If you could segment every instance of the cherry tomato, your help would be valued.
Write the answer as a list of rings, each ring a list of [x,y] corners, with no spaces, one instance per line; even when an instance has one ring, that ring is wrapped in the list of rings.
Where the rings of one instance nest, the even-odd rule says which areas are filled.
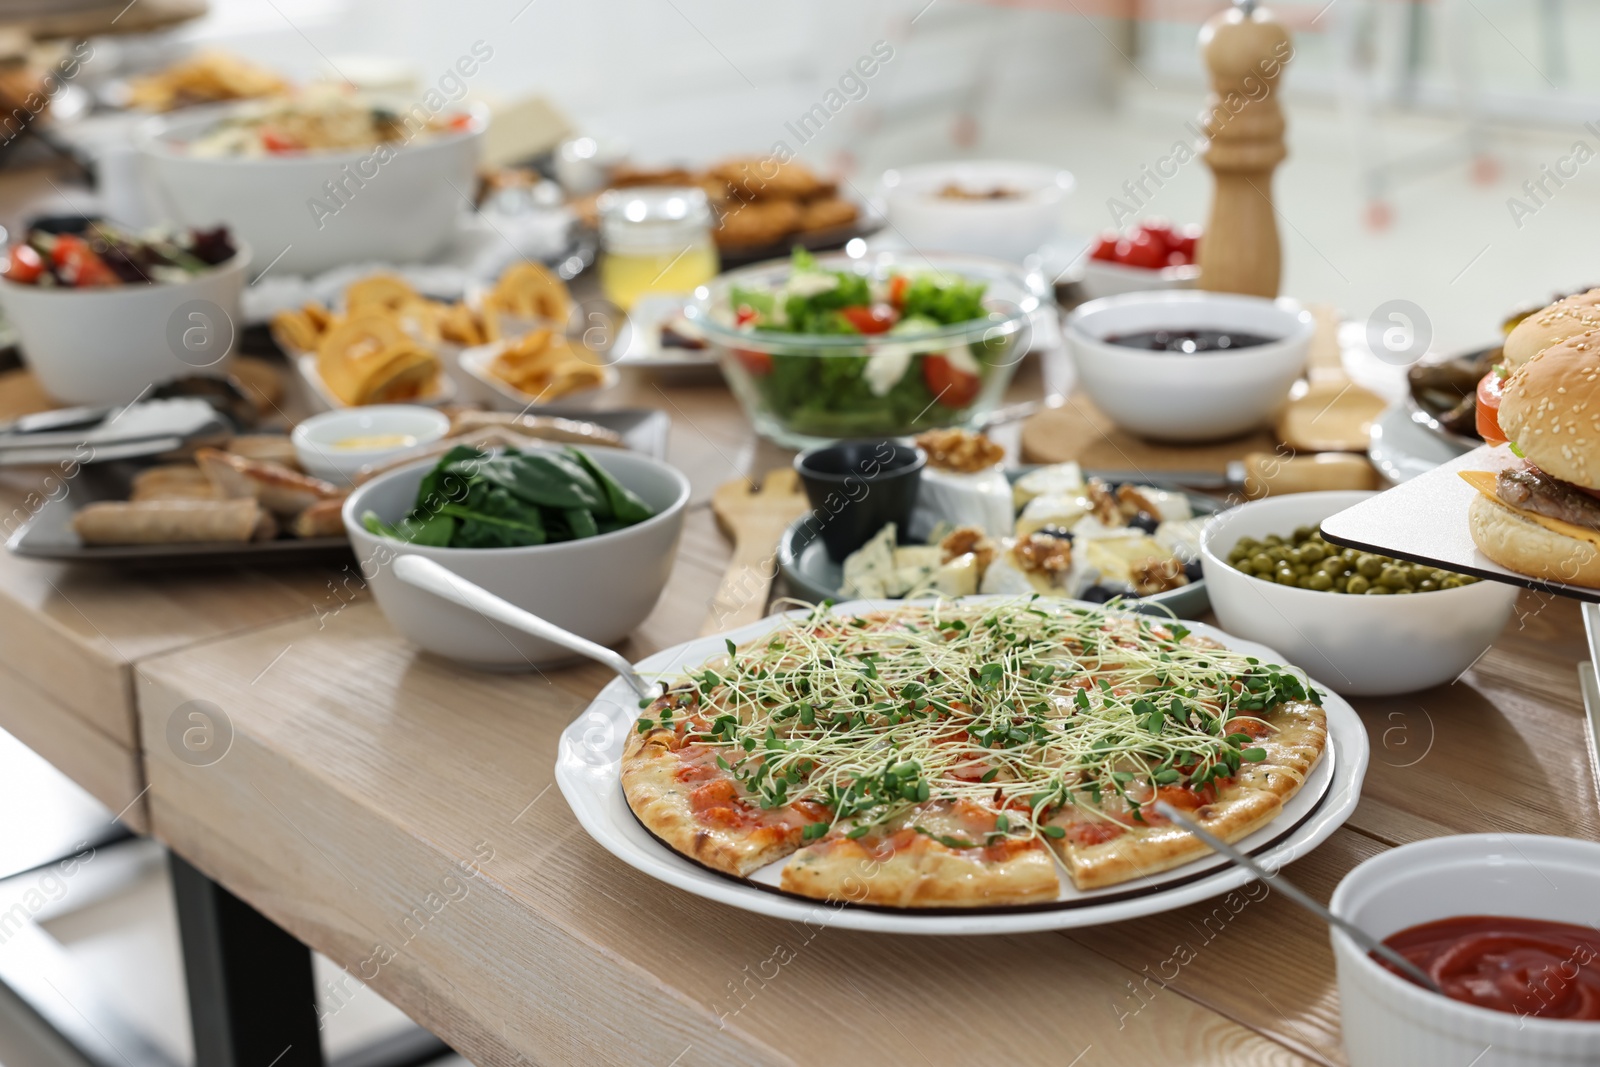
[[[748,305],[740,305],[736,313],[736,317],[735,321],[737,326],[743,326],[755,321],[759,318],[759,313],[753,308]]]
[[[1184,253],[1192,261],[1197,257],[1197,245],[1202,233],[1202,228],[1195,224],[1189,224],[1174,230],[1168,240],[1168,246],[1171,250]]]
[[[879,334],[887,332],[895,323],[897,316],[891,308],[876,305],[871,307],[865,306],[851,306],[840,309],[841,314],[862,334]]]
[[[1156,237],[1148,233],[1139,231],[1132,236],[1119,242],[1116,248],[1116,262],[1128,266],[1152,269],[1157,269],[1166,265],[1167,252],[1163,243]]]
[[[746,371],[755,376],[764,376],[770,373],[773,368],[772,358],[770,354],[752,350],[734,349],[733,354],[736,360],[744,367]]]
[[[11,250],[9,262],[4,275],[9,280],[23,284],[32,284],[44,273],[44,263],[37,250],[26,244],[19,244]]]
[[[938,402],[948,407],[961,408],[968,406],[977,398],[982,382],[978,376],[954,367],[946,357],[938,355],[923,356],[922,371],[925,382],[932,393],[938,398]]]
[[[895,309],[899,310],[903,308],[905,295],[910,285],[909,277],[902,275],[895,275],[890,278],[888,297],[889,302]]]
[[[1189,265],[1191,261],[1190,257],[1183,252],[1174,250],[1167,253],[1166,266],[1182,266]]]
[[[1496,370],[1491,370],[1478,383],[1476,394],[1476,429],[1487,444],[1504,444],[1508,439],[1499,426],[1499,412],[1505,381]]]
[[[1135,228],[1135,233],[1145,233],[1159,241],[1164,247],[1171,248],[1174,229],[1171,220],[1161,217],[1153,217],[1140,221]]]
[[[261,139],[263,147],[270,153],[284,153],[298,151],[302,146],[292,138],[268,126],[261,131]]]
[[[1116,262],[1116,249],[1121,236],[1115,231],[1107,231],[1098,237],[1090,254],[1090,259],[1108,262]]]
[[[52,251],[52,262],[65,283],[77,287],[89,287],[119,284],[119,279],[109,266],[100,258],[82,238],[69,234],[62,234],[56,238]]]

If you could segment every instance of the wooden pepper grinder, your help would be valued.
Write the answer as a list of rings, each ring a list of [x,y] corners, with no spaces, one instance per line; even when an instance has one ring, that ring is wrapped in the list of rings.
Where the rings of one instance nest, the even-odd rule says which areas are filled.
[[[1271,198],[1272,171],[1285,157],[1285,123],[1276,95],[1277,80],[1294,52],[1289,33],[1266,9],[1257,8],[1253,0],[1235,0],[1235,6],[1212,17],[1203,26],[1198,41],[1214,87],[1201,120],[1210,143],[1202,156],[1214,175],[1215,189],[1210,215],[1198,252],[1201,289],[1277,297],[1280,282],[1281,246]]]

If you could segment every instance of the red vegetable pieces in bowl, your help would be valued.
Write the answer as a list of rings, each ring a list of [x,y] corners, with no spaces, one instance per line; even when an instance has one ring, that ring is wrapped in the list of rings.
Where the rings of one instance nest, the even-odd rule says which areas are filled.
[[[1191,265],[1196,261],[1198,243],[1202,233],[1201,227],[1193,224],[1178,226],[1163,218],[1153,217],[1139,222],[1125,235],[1117,231],[1106,231],[1097,239],[1089,257],[1094,260],[1143,269],[1161,269],[1166,267]]]

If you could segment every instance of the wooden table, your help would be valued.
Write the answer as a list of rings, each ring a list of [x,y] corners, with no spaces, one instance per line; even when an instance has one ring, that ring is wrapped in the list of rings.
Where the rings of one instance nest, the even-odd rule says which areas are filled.
[[[476,1063],[901,1063],[1342,1063],[1332,957],[1325,930],[1279,899],[1222,898],[1157,917],[1098,929],[1007,937],[901,938],[792,924],[718,906],[639,875],[589,840],[552,784],[557,736],[608,679],[592,665],[526,674],[478,674],[420,653],[395,634],[372,603],[325,571],[121,577],[0,558],[0,693],[0,721],[113,806],[149,786],[127,817],[305,943],[332,957]],[[1289,873],[1323,899],[1352,865],[1400,842],[1460,831],[1522,831],[1596,838],[1600,815],[1584,752],[1575,664],[1585,656],[1576,607],[1528,594],[1503,638],[1458,683],[1404,698],[1355,700],[1374,747],[1362,801],[1350,823]],[[673,577],[658,607],[622,650],[636,659],[695,634],[729,553],[705,505],[716,483],[785,463],[787,454],[756,441],[720,386],[661,386],[639,378],[627,396],[674,415],[669,455],[696,487]],[[172,721],[199,707],[232,733],[225,756],[198,767],[168,740]]]

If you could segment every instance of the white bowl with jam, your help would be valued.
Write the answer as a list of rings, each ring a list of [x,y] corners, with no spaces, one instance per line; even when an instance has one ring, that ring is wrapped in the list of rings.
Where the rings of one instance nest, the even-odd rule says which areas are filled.
[[[1360,864],[1342,879],[1329,904],[1333,912],[1389,944],[1435,980],[1447,995],[1432,992],[1379,963],[1341,931],[1332,932],[1345,1043],[1351,1067],[1550,1067],[1600,1063],[1600,931],[1595,928],[1600,890],[1600,844],[1562,837],[1512,834],[1472,834],[1422,840],[1391,849]]]
[[[1132,292],[1080,304],[1066,320],[1064,334],[1080,388],[1119,426],[1155,441],[1198,442],[1240,435],[1263,425],[1286,400],[1289,389],[1302,373],[1314,328],[1312,315],[1292,300],[1190,290]]]
[[[429,406],[395,404],[339,409],[312,416],[297,425],[290,437],[300,464],[307,473],[339,485],[349,484],[364,469],[439,440],[449,432],[450,418]]]

